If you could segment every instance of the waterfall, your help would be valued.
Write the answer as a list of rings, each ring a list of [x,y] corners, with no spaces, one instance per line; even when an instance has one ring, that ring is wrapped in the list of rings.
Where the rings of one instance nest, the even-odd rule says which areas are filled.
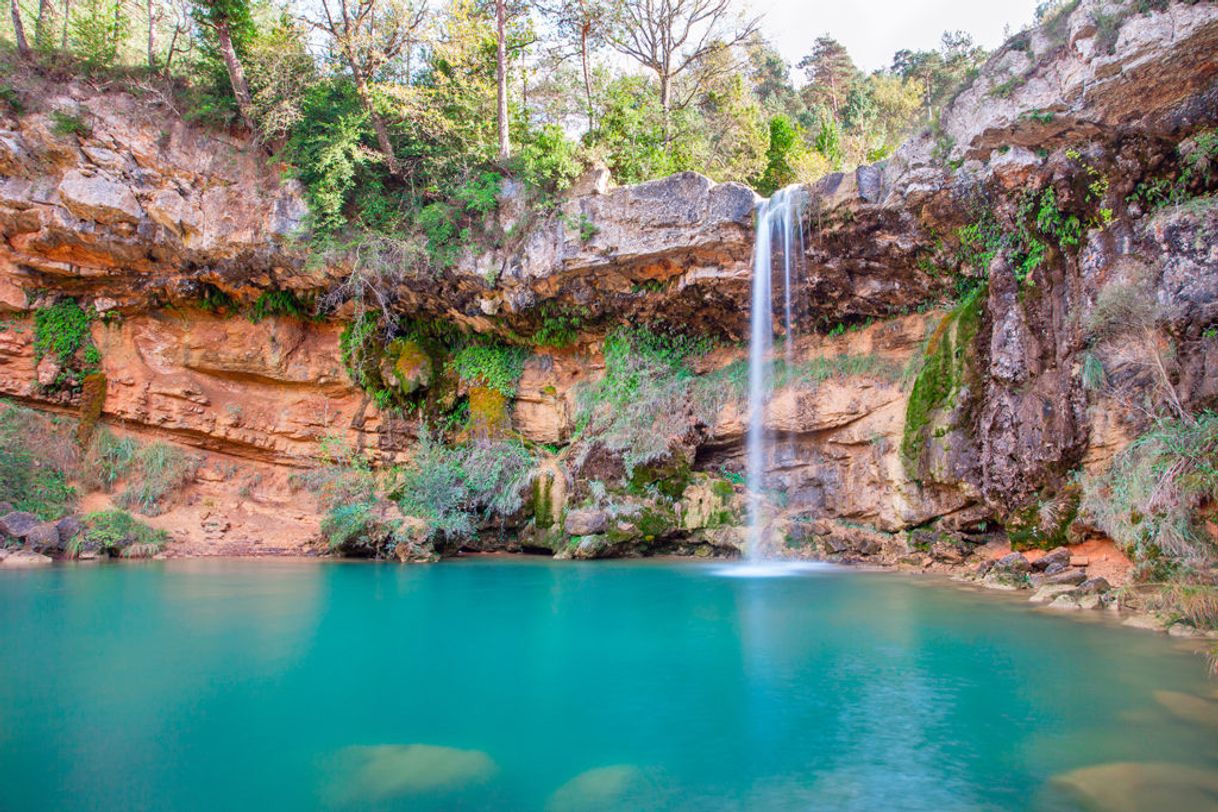
[[[793,319],[796,311],[795,292],[802,276],[804,253],[802,226],[802,209],[804,194],[801,186],[791,186],[776,192],[770,199],[761,201],[757,209],[751,292],[748,393],[748,425],[746,439],[746,470],[748,497],[748,529],[745,556],[754,560],[762,557],[766,545],[764,536],[769,517],[765,515],[766,501],[763,495],[766,467],[773,458],[774,438],[766,428],[766,415],[773,391],[774,380],[773,349],[773,284],[776,277],[782,281],[783,297],[784,359],[789,368],[794,359],[794,340]],[[781,274],[775,273],[781,264]]]

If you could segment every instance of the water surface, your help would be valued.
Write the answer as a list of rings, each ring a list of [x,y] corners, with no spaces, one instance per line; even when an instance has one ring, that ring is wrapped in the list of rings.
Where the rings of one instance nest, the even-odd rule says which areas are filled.
[[[1112,809],[1139,793],[1180,809],[1218,804],[1218,706],[1202,660],[1159,636],[1064,618],[1017,603],[882,573],[817,568],[775,577],[721,578],[722,566],[684,562],[566,562],[484,559],[425,567],[307,562],[189,561],[0,572],[0,809],[402,809],[993,810],[1085,808],[1072,782]]]

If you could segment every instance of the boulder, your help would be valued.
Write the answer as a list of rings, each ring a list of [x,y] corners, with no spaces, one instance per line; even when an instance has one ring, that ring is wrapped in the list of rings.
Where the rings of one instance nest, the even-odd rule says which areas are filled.
[[[50,557],[33,550],[25,549],[21,549],[12,552],[1,561],[4,567],[20,567],[43,566],[52,563],[52,559]]]
[[[1075,591],[1078,596],[1091,595],[1098,595],[1106,593],[1110,591],[1111,587],[1107,580],[1102,577],[1091,577],[1081,582]]]
[[[76,536],[82,532],[85,528],[84,524],[78,516],[70,515],[62,518],[56,522],[60,545],[66,545]]]
[[[1068,566],[1070,561],[1071,555],[1070,551],[1064,547],[1058,547],[1030,564],[1033,571],[1044,572],[1055,565]]]
[[[1084,570],[1072,568],[1052,575],[1045,576],[1043,583],[1046,585],[1068,585],[1077,586],[1083,584],[1087,579]]]
[[[1034,594],[1029,599],[1030,602],[1037,603],[1047,603],[1051,602],[1061,595],[1073,591],[1073,587],[1069,585],[1050,585],[1040,586]]]
[[[608,526],[608,515],[604,510],[590,509],[572,510],[567,514],[564,524],[564,531],[571,536],[592,536],[604,533]]]
[[[26,545],[30,548],[36,550],[59,549],[61,544],[59,531],[55,522],[42,522],[30,529],[26,534],[24,538]]]
[[[16,539],[24,539],[27,534],[42,521],[32,513],[21,511],[13,511],[0,517],[0,532],[8,537]]]
[[[1009,572],[1025,574],[1031,571],[1031,565],[1027,558],[1021,553],[1013,552],[1001,558],[994,562],[994,568]]]

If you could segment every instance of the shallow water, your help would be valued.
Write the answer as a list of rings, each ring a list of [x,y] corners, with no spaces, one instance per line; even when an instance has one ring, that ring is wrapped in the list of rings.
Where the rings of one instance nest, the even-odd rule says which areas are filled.
[[[0,809],[464,809],[930,810],[1079,809],[1085,796],[1110,808],[1208,808],[1218,797],[1218,728],[1208,714],[1217,705],[1201,659],[1177,649],[1164,637],[1064,618],[1016,603],[894,575],[822,568],[779,573],[786,577],[720,577],[740,570],[688,562],[553,562],[529,559],[481,559],[426,567],[306,562],[189,561],[0,572]]]

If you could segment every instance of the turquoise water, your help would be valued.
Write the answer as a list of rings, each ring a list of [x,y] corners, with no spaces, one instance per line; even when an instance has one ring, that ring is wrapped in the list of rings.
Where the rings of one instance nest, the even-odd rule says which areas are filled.
[[[785,578],[722,578],[721,565],[484,559],[426,567],[306,562],[188,561],[0,572],[0,809],[143,809],[174,810],[389,809],[994,810],[1083,808],[1056,776],[1080,769],[1093,794],[1134,792],[1176,792],[1195,809],[1218,799],[1218,728],[1207,714],[1218,705],[1202,661],[1159,636],[1063,618],[1008,601],[889,574],[827,569]],[[1119,783],[1140,770],[1152,775],[1129,791]],[[1153,762],[1161,766],[1110,769],[1113,762]]]

